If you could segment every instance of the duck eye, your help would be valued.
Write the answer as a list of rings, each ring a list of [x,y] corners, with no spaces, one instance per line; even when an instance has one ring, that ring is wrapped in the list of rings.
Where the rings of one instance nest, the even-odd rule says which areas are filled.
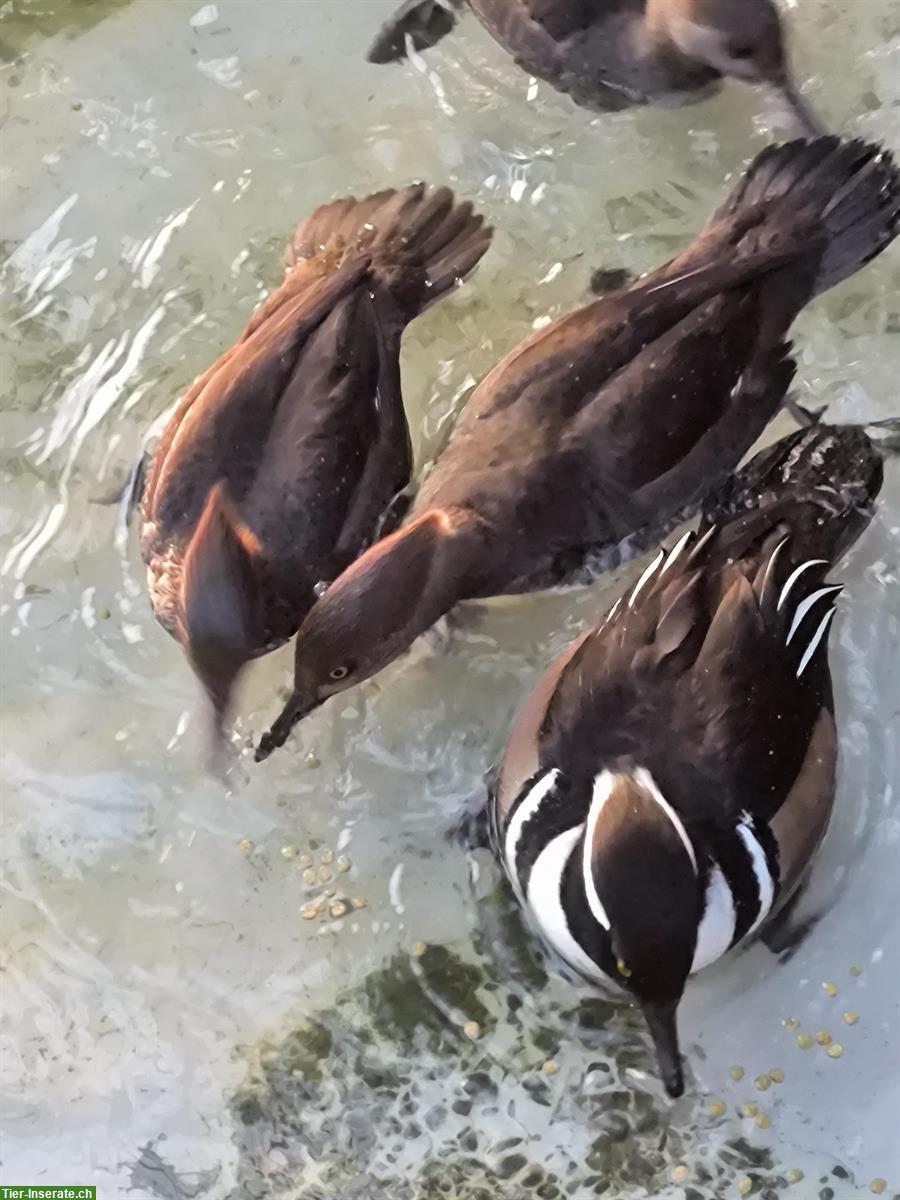
[[[349,668],[346,666],[339,666],[330,671],[329,676],[331,680],[338,681],[344,679],[349,673]]]
[[[740,45],[731,48],[730,52],[733,59],[741,60],[750,58],[754,55],[754,50],[752,46]]]

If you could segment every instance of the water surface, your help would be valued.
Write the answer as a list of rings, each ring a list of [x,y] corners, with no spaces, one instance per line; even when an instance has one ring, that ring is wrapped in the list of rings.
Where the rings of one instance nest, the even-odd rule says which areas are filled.
[[[242,765],[230,795],[198,771],[195,685],[177,650],[150,617],[134,540],[117,538],[114,512],[92,502],[124,478],[154,420],[233,337],[278,275],[281,246],[293,224],[324,198],[424,178],[470,196],[498,227],[495,244],[472,282],[413,325],[404,347],[404,388],[420,463],[435,452],[472,383],[531,328],[584,300],[592,267],[650,268],[685,242],[709,212],[724,184],[780,127],[739,85],[698,108],[593,117],[519,72],[472,20],[422,61],[392,70],[365,65],[363,47],[392,0],[10,2],[0,8],[2,402],[3,850],[3,1179],[97,1183],[101,1195],[433,1200],[607,1195],[610,1199],[733,1197],[745,1175],[757,1196],[863,1197],[876,1176],[900,1192],[898,1027],[900,712],[900,473],[890,465],[879,516],[840,572],[847,585],[832,643],[842,754],[837,815],[812,878],[804,912],[827,911],[791,960],[779,965],[761,945],[696,982],[684,1006],[683,1035],[693,1072],[690,1094],[674,1106],[661,1095],[644,1031],[630,1012],[559,976],[524,937],[489,861],[470,861],[445,835],[498,752],[517,701],[544,664],[608,603],[618,584],[491,606],[441,650],[426,642],[372,682],[323,709],[265,766]],[[896,249],[811,308],[796,325],[801,398],[837,419],[875,419],[899,412],[900,274]],[[900,23],[892,0],[807,0],[788,11],[810,100],[835,128],[897,143]],[[243,692],[237,736],[249,742],[273,717],[291,665],[287,650],[253,666]],[[304,921],[300,910],[328,888],[367,907]],[[796,1032],[826,1029],[845,1046],[842,1058],[796,1047]],[[303,870],[335,870],[328,854],[347,856],[351,870],[306,886]],[[776,1066],[786,1079],[760,1094],[753,1078]],[[738,1109],[752,1101],[772,1123],[764,1129]]]

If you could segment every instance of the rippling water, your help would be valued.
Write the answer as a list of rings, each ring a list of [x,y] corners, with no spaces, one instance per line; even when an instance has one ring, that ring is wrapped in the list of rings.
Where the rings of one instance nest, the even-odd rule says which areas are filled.
[[[890,464],[878,519],[851,555],[832,655],[843,741],[837,813],[804,905],[826,913],[791,960],[779,965],[761,945],[695,983],[682,1011],[694,1083],[675,1106],[662,1097],[644,1033],[632,1014],[548,969],[521,930],[488,860],[469,860],[445,835],[500,747],[513,709],[542,664],[598,613],[615,585],[491,605],[438,652],[426,641],[376,680],[323,709],[263,768],[243,767],[230,794],[199,773],[194,683],[176,648],[150,618],[134,542],[117,534],[114,510],[93,502],[125,477],[150,426],[235,334],[278,275],[281,245],[294,222],[323,198],[423,177],[470,195],[499,227],[494,246],[471,283],[413,325],[404,347],[405,392],[420,463],[436,450],[472,383],[534,325],[582,301],[594,266],[647,269],[681,245],[711,209],[724,183],[779,127],[739,85],[699,108],[593,118],[518,72],[472,20],[425,59],[393,70],[365,66],[361,54],[392,0],[189,0],[13,0],[0,7],[2,402],[3,848],[3,1179],[97,1184],[104,1197],[294,1197],[298,1200],[605,1197],[730,1198],[746,1175],[756,1196],[863,1197],[876,1176],[899,1191],[900,739],[900,472]],[[900,412],[900,274],[896,249],[807,312],[796,327],[803,395],[838,419],[875,419]],[[900,18],[893,0],[794,0],[798,69],[813,103],[834,127],[896,143],[900,97]],[[291,661],[284,651],[249,671],[237,730],[246,741],[275,714]],[[845,1045],[842,1058],[796,1047],[796,1031],[826,1029]],[[332,887],[350,912],[301,920],[300,908]],[[752,1080],[777,1065],[785,1081],[761,1094]],[[755,1101],[771,1126],[739,1115]]]

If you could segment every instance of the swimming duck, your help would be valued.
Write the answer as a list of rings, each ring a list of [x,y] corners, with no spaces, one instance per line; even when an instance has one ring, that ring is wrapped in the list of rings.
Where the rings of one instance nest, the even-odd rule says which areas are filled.
[[[476,17],[522,68],[571,96],[577,104],[600,110],[619,109],[633,104],[685,102],[702,98],[726,76],[763,86],[793,113],[803,132],[811,136],[824,132],[791,79],[779,13],[773,0],[466,0]],[[405,57],[407,34],[417,50],[432,46],[455,25],[454,13],[465,0],[449,0],[450,8],[436,0],[408,0],[383,26],[369,52],[369,60],[380,64]]]
[[[676,1027],[676,1011],[688,978],[764,928],[799,885],[827,827],[833,802],[837,738],[827,653],[828,636],[841,586],[827,581],[829,569],[866,527],[882,481],[882,456],[860,428],[816,426],[795,433],[759,455],[730,486],[696,533],[689,531],[656,557],[600,624],[556,659],[522,707],[507,743],[490,806],[494,845],[519,901],[543,937],[573,969],[591,981],[614,980],[637,1000],[650,1028],[666,1090],[675,1097],[685,1088]]]
[[[400,389],[399,350],[404,326],[470,272],[487,248],[492,233],[468,203],[457,204],[450,190],[417,185],[324,204],[298,227],[287,249],[285,279],[252,316],[241,337],[187,391],[162,434],[150,464],[140,504],[140,543],[154,614],[167,631],[180,642],[211,703],[220,739],[235,679],[246,662],[290,639],[321,589],[394,520],[392,503],[409,481],[412,453]]]
[[[810,298],[845,278],[890,243],[900,216],[900,177],[889,155],[872,145],[830,137],[763,150],[689,249],[666,266],[624,291],[611,293],[537,331],[502,361],[472,393],[441,456],[418,493],[405,525],[370,548],[340,576],[310,610],[297,636],[294,693],[255,753],[259,761],[287,739],[292,726],[329,697],[381,670],[459,601],[534,590],[580,580],[654,544],[740,461],[782,403],[795,369],[784,337],[796,314]]]

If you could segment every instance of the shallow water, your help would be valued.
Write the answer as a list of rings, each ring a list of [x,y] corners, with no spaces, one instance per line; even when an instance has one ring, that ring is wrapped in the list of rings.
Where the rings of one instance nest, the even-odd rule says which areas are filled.
[[[404,345],[404,388],[420,463],[436,450],[470,385],[533,325],[582,301],[593,266],[649,268],[684,242],[716,202],[724,180],[763,145],[778,122],[738,86],[696,109],[592,117],[518,72],[473,21],[415,65],[383,70],[362,63],[364,45],[392,0],[25,2],[0,7],[2,182],[2,618],[4,643],[2,994],[3,1180],[96,1183],[102,1196],[317,1198],[731,1197],[746,1174],[757,1196],[862,1197],[875,1176],[900,1192],[899,889],[900,471],[890,463],[879,516],[840,572],[848,585],[832,645],[842,756],[837,812],[803,908],[828,912],[785,964],[759,946],[695,983],[682,1011],[693,1086],[674,1107],[661,1094],[644,1034],[633,1015],[549,969],[521,930],[489,861],[468,859],[445,835],[501,746],[511,712],[543,664],[600,611],[617,584],[493,605],[437,652],[426,642],[373,682],[322,710],[265,766],[241,765],[231,794],[199,773],[194,680],[148,610],[134,540],[117,538],[114,511],[92,502],[124,478],[150,425],[233,336],[278,274],[281,244],[296,220],[324,198],[424,177],[469,195],[499,228],[493,247],[473,280],[414,324]],[[877,419],[900,411],[900,275],[897,248],[805,313],[796,329],[802,397],[837,419]],[[790,12],[809,98],[836,128],[897,143],[900,25],[893,0],[807,0]],[[291,664],[288,650],[255,665],[244,686],[238,732],[246,742],[274,715]],[[299,909],[329,886],[367,906],[305,922]],[[349,858],[350,871],[307,887],[305,856],[333,853]],[[825,1028],[845,1045],[842,1058],[796,1047],[795,1032]],[[753,1078],[779,1065],[785,1082],[760,1094]],[[754,1100],[772,1121],[765,1129],[736,1110]],[[711,1097],[726,1101],[726,1117],[709,1115]]]

